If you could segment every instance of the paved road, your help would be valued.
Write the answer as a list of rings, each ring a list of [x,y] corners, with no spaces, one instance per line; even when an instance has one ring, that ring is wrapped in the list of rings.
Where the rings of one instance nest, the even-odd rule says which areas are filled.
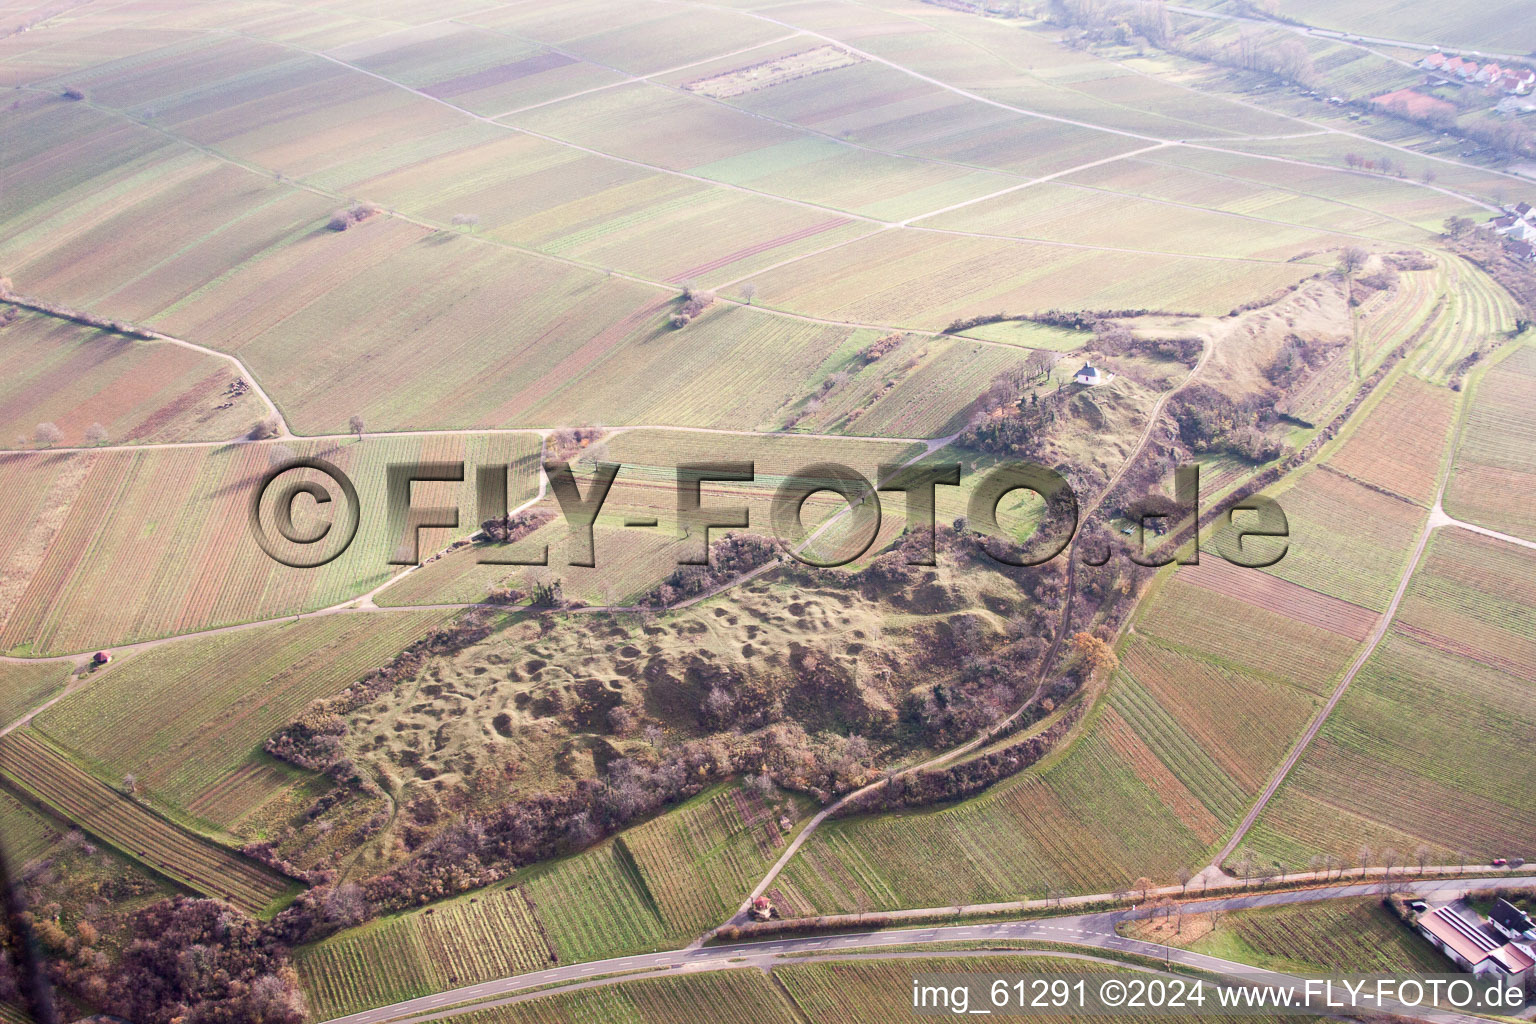
[[[883,948],[917,943],[1030,939],[1066,943],[1121,953],[1132,953],[1219,973],[1252,977],[1267,974],[1247,965],[1119,936],[1113,929],[1129,913],[1117,912],[1057,917],[1026,921],[887,930],[691,948],[575,964],[509,977],[410,1000],[338,1018],[327,1024],[382,1024],[387,1021],[410,1022],[432,1020],[473,1008],[495,1005],[528,990],[550,986],[575,986],[601,975],[656,969],[701,970],[764,965],[783,954],[877,952]],[[1379,883],[1340,885],[1326,889],[1267,892],[1199,901],[1189,905],[1191,910],[1243,909],[1376,894]],[[1490,880],[1458,879],[1411,882],[1406,886],[1417,895],[1448,900]],[[1536,874],[1492,879],[1506,885],[1536,885]],[[1273,974],[1274,983],[1285,984],[1287,976]]]

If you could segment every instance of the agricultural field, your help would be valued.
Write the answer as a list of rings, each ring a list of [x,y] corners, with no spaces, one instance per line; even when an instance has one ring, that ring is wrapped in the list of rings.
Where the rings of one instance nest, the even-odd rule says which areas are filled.
[[[1290,533],[1285,556],[1265,571],[1279,578],[1379,613],[1386,608],[1408,559],[1415,538],[1427,515],[1427,509],[1372,489],[1326,468],[1309,471],[1292,487],[1274,495],[1287,516]]]
[[[14,662],[0,663],[0,728],[7,726],[60,693],[71,679],[72,666],[67,663],[54,662],[29,664]]]
[[[1465,423],[1444,501],[1446,511],[1454,517],[1529,539],[1536,539],[1536,464],[1531,453],[1536,442],[1536,410],[1530,400],[1530,390],[1536,382],[1536,349],[1527,345],[1511,350],[1508,356],[1493,366],[1472,386]]]
[[[442,904],[431,909],[379,920],[303,950],[296,961],[313,1020],[326,1020],[364,1009],[439,991],[548,967],[557,960],[525,891],[508,885]]]
[[[1503,62],[1536,46],[1536,26],[1504,0],[1457,20],[1423,2],[1274,0],[1276,16],[1396,38],[1363,41],[1255,19],[1244,4],[1195,0],[1206,12],[1124,3],[395,0],[0,0],[0,296],[0,546],[0,836],[71,1016],[314,1024],[426,996],[441,1013],[454,988],[581,963],[575,985],[457,1014],[475,1024],[899,1021],[915,967],[1017,970],[1018,957],[792,962],[591,982],[618,955],[676,966],[760,886],[783,918],[1119,892],[1224,867],[1536,858],[1536,623],[1536,484],[1536,351],[1523,336],[1536,278],[1484,225],[1536,197],[1529,126],[1469,84],[1461,126],[1404,123],[1355,101],[1419,81],[1419,46],[1475,47]],[[1186,919],[1194,949],[1281,971],[1440,967],[1371,901]],[[1172,537],[1199,565],[1091,564],[1103,528],[1119,549],[1191,461],[1203,468],[1204,502],[1255,487],[1286,512],[1285,557],[1262,569],[1227,562],[1220,533]],[[1024,486],[998,496],[996,529],[970,507],[988,473],[1027,461],[1068,480],[1090,538],[1050,566],[1007,565],[996,540],[1024,547],[1067,514]],[[901,495],[810,494],[793,538],[771,512],[791,484],[959,462],[963,483],[936,487],[932,562]],[[592,527],[595,566],[574,565],[569,493],[547,463],[568,463],[586,501],[601,464],[622,466]],[[678,502],[682,466],[750,462],[755,478],[704,483],[704,511],[745,510],[748,525],[701,529]],[[356,512],[312,464],[262,496],[263,479],[292,459],[323,460],[356,485]],[[401,468],[463,462],[465,479],[404,479]],[[506,467],[506,495],[479,494],[477,468]],[[1052,971],[1115,969],[1021,950]],[[855,813],[816,813],[863,787]],[[0,998],[17,990],[0,955]]]
[[[1326,465],[1358,482],[1395,493],[1425,507],[1433,505],[1437,494],[1448,436],[1454,413],[1454,394],[1447,389],[1428,385],[1414,376],[1403,376],[1385,393],[1379,406],[1371,412]]]
[[[1029,771],[966,801],[932,810],[907,811],[830,821],[812,834],[778,882],[789,901],[826,913],[1037,898],[1054,893],[1112,890],[1129,884],[1139,873],[1170,879],[1179,866],[1195,861],[1217,834],[1212,816],[1181,784],[1167,785],[1168,769],[1145,761],[1145,742],[1128,741],[1115,713],[1073,746],[1065,758],[1038,773]]]
[[[797,1024],[803,1019],[764,972],[754,969],[727,969],[673,977],[639,978],[618,984],[543,996],[492,1009],[475,1011],[453,1018],[466,1024],[566,1024],[573,1021],[619,1021],[632,1024]]]
[[[1460,863],[1525,853],[1535,826],[1526,805],[1536,766],[1522,752],[1529,749],[1536,643],[1529,616],[1534,560],[1528,552],[1504,542],[1445,526],[1435,533],[1390,630],[1255,827],[1250,842],[1261,858],[1275,857],[1299,866],[1318,854],[1330,854],[1354,863],[1361,845],[1370,847],[1377,862],[1391,849],[1403,863],[1423,847],[1434,862]],[[1502,769],[1496,774],[1477,770],[1478,758],[1496,758]]]
[[[450,434],[338,441],[247,444],[11,456],[0,471],[7,478],[25,480],[38,472],[50,507],[31,526],[34,534],[13,551],[4,585],[13,596],[0,636],[0,648],[32,655],[69,652],[308,611],[344,603],[387,581],[396,568],[388,564],[399,538],[390,536],[386,496],[386,465],[435,460],[463,460],[468,465],[509,464],[509,500],[514,506],[535,492],[533,456],[538,449],[538,436]],[[251,532],[248,506],[265,471],[292,456],[317,457],[331,462],[355,482],[360,506],[356,538],[343,554],[320,569],[289,568],[263,552]],[[417,504],[435,500],[461,506],[459,530],[422,530],[423,556],[476,529],[473,473],[467,468],[463,485],[417,485]]]
[[[772,811],[759,794],[739,788],[709,794],[630,831],[618,839],[632,859],[646,889],[652,894],[665,927],[673,934],[700,933],[729,918],[795,832],[794,822],[805,810],[792,804],[794,818]]]
[[[6,782],[156,872],[202,894],[223,898],[251,913],[264,912],[297,888],[297,884],[207,839],[169,823],[133,799],[86,773],[51,745],[24,731],[0,737],[0,777]]]
[[[108,442],[118,444],[146,441],[227,440],[240,436],[267,413],[266,407],[228,361],[169,343],[132,339],[36,313],[26,313],[0,331],[0,406],[5,412],[0,431],[15,447],[31,447],[37,424],[52,423],[60,429],[57,444],[77,446]]]
[[[1305,23],[1340,31],[1370,35],[1390,24],[1392,37],[1435,45],[1467,47],[1509,52],[1524,52],[1536,46],[1536,33],[1518,17],[1519,6],[1507,1],[1491,3],[1466,12],[1428,4],[1397,4],[1388,6],[1377,3],[1342,5],[1324,3],[1319,0],[1283,0],[1276,7],[1278,13]],[[1202,0],[1196,6],[1213,6],[1208,0]]]
[[[1007,955],[946,956],[940,952],[909,958],[807,962],[774,968],[773,974],[813,1024],[902,1024],[930,1019],[933,1013],[919,1014],[913,1010],[911,987],[913,974],[956,972],[1003,977],[1038,974],[1091,976],[1119,972],[1119,967],[1043,952]],[[1189,1024],[1243,1019],[1211,1013],[1198,1015],[1165,1014],[1166,1019]],[[1056,1018],[1054,1014],[1027,1015],[1016,1016],[1021,1021],[1046,1022]]]
[[[516,881],[539,912],[539,918],[557,952],[568,962],[663,948],[692,937],[671,934],[662,920],[654,897],[647,890],[632,857],[616,841],[607,841],[574,855],[523,870]]]
[[[293,771],[260,751],[267,736],[297,715],[309,701],[335,693],[447,619],[444,611],[400,612],[380,616],[334,615],[220,634],[144,651],[113,667],[32,721],[35,730],[74,754],[108,782],[132,773],[140,783],[140,798],[226,829],[249,833],[244,821],[296,784]]]
[[[1234,961],[1281,972],[1320,972],[1426,974],[1445,970],[1444,956],[1388,910],[1377,896],[1358,899],[1325,900],[1271,908],[1228,911],[1215,920],[1210,914],[1188,914],[1177,920],[1158,919],[1127,922],[1123,933],[1142,940],[1169,944]]]
[[[4,828],[6,862],[14,869],[22,868],[49,852],[63,836],[58,823],[5,790],[0,789],[0,825]]]
[[[1475,353],[1485,354],[1501,343],[1515,325],[1516,309],[1508,294],[1479,269],[1464,260],[1454,259],[1447,262],[1451,285],[1446,291],[1447,300],[1419,348],[1409,358],[1410,370],[1433,383],[1443,382],[1464,372],[1467,360]]]
[[[420,910],[375,921],[302,950],[298,966],[316,1019],[322,1020],[432,992],[587,959],[653,949],[694,936],[730,916],[788,837],[759,795],[734,786],[714,789],[592,850],[521,873],[514,885],[499,886]],[[365,970],[364,964],[398,965],[388,972]]]

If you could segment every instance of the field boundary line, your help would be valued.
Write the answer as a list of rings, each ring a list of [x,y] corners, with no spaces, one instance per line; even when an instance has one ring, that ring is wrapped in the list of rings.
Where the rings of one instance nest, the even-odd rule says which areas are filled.
[[[52,318],[129,336],[136,341],[168,343],[231,363],[267,408],[268,414],[277,419],[280,437],[293,437],[285,416],[254,374],[235,354],[221,351],[163,333],[155,329],[124,321],[116,321],[87,312],[49,303],[43,300],[9,291],[0,291],[0,302],[20,307]],[[207,442],[219,445],[230,442]]]
[[[1436,521],[1436,510],[1441,510],[1443,496],[1449,484],[1455,459],[1470,406],[1470,394],[1462,391],[1458,409],[1443,450],[1449,453],[1439,471],[1435,498],[1410,557],[1403,569],[1393,596],[1371,633],[1328,699],[1278,768],[1240,824],[1206,869],[1222,870],[1222,862],[1232,855],[1306,751],[1367,661],[1390,631],[1393,621],[1435,529],[1442,524]],[[1411,353],[1406,353],[1390,375],[1405,375]]]

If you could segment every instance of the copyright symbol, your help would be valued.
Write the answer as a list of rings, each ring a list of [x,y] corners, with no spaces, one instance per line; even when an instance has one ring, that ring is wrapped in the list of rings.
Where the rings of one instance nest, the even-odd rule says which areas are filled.
[[[317,568],[333,560],[346,550],[355,536],[360,520],[360,503],[354,486],[346,474],[333,464],[319,458],[301,457],[286,460],[271,467],[263,476],[254,492],[249,509],[251,530],[257,542],[268,556],[286,566],[294,568]],[[316,508],[335,505],[333,491],[339,491],[346,508],[334,511],[329,519],[307,514],[303,527],[295,519],[295,501],[301,494],[310,496]],[[269,519],[276,533],[269,529]]]
[[[1100,987],[1099,994],[1100,1002],[1107,1007],[1118,1007],[1126,1000],[1126,984],[1121,981],[1111,979],[1103,982]]]

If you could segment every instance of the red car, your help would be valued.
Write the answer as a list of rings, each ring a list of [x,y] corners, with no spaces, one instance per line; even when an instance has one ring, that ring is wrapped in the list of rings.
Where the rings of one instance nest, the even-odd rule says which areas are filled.
[[[1506,867],[1508,863],[1507,859],[1500,857],[1501,858],[1496,858],[1491,861],[1491,866],[1496,867]]]

